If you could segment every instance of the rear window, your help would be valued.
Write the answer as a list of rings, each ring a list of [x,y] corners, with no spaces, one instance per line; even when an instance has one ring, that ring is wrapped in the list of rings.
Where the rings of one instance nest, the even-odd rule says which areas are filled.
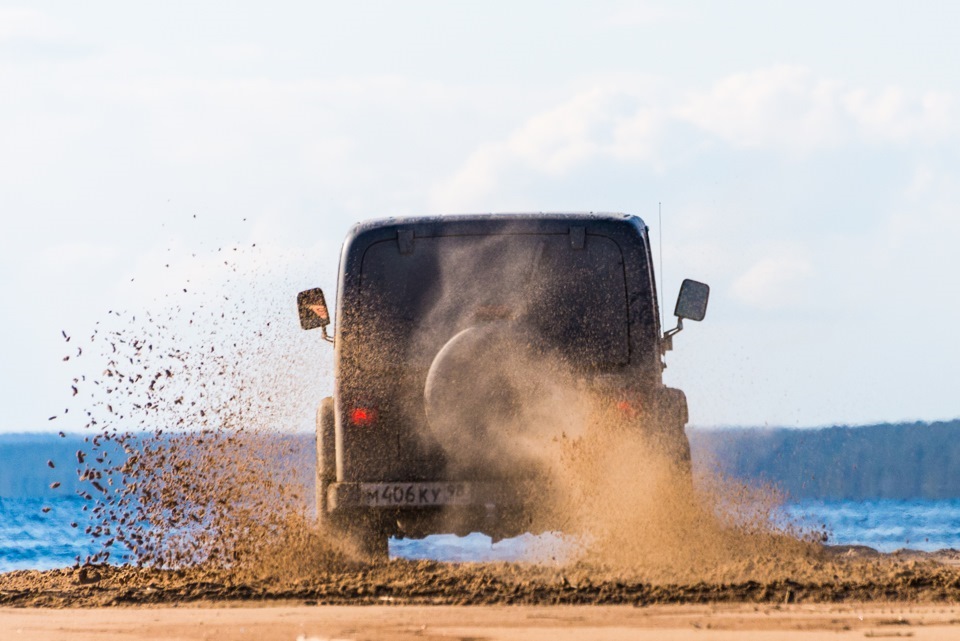
[[[397,241],[380,241],[368,247],[363,257],[361,275],[361,350],[370,356],[360,360],[368,365],[428,367],[437,351],[456,333],[469,326],[492,319],[511,318],[531,329],[544,345],[578,366],[602,367],[626,364],[629,359],[628,306],[622,254],[617,243],[605,237],[588,235],[582,249],[572,249],[569,235],[491,235],[416,238],[411,253],[401,255]]]

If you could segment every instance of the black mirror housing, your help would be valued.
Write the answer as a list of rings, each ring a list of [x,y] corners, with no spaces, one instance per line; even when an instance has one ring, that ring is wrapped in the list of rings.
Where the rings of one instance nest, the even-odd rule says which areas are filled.
[[[702,321],[705,316],[709,298],[710,289],[708,285],[691,279],[685,279],[681,286],[674,314],[681,319],[687,319],[695,321]]]
[[[307,330],[318,328],[326,328],[330,323],[329,311],[327,307],[322,289],[318,288],[313,288],[299,293],[297,297],[297,303],[300,322],[302,329]]]

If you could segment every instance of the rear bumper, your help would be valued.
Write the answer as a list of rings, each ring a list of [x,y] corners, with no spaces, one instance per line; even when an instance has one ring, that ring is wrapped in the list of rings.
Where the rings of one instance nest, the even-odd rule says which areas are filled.
[[[531,481],[511,481],[482,482],[446,481],[424,482],[365,482],[333,483],[328,488],[325,505],[321,502],[320,506],[333,521],[350,522],[358,518],[374,523],[383,532],[391,536],[419,538],[430,534],[447,533],[465,535],[471,532],[484,532],[496,540],[531,531],[530,507],[543,499],[534,495],[537,484]]]

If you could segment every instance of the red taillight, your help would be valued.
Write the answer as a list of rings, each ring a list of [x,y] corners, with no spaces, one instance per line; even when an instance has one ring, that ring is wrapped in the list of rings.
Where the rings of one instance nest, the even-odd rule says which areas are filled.
[[[359,407],[349,411],[349,420],[352,425],[359,426],[367,426],[371,425],[376,421],[377,413],[375,409]]]
[[[639,406],[625,400],[621,400],[616,403],[616,408],[620,411],[623,416],[630,418],[635,418],[638,413]]]

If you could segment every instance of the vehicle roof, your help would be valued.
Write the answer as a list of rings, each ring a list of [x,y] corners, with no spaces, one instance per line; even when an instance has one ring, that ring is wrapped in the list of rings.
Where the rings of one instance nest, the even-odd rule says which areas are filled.
[[[509,230],[515,233],[566,233],[571,224],[580,223],[594,227],[616,226],[621,228],[626,224],[644,230],[646,225],[639,217],[621,213],[603,213],[599,212],[565,213],[538,212],[534,213],[499,213],[396,217],[373,219],[357,223],[348,234],[348,240],[370,232],[393,230],[400,228],[412,229],[416,237],[444,235],[479,234]]]

